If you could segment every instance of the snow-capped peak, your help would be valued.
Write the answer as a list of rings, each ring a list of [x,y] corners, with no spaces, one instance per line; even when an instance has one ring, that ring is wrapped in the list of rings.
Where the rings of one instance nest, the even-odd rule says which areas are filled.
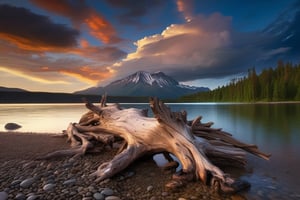
[[[152,84],[154,80],[150,73],[143,71],[139,71],[134,74],[130,76],[129,75],[129,80],[134,83],[138,83],[140,81],[146,83],[150,85],[152,85]]]
[[[180,83],[171,77],[166,75],[162,72],[158,72],[152,73],[141,71],[139,71],[122,79],[113,82],[105,86],[106,87],[91,88],[84,91],[80,91],[79,94],[102,94],[105,92],[113,96],[134,96],[138,97],[155,96],[161,98],[167,98],[171,99],[173,98],[177,98],[184,95],[191,94],[196,92],[209,91],[209,88],[197,87],[190,87],[186,85],[178,84]]]
[[[157,85],[160,87],[175,85],[178,85],[179,83],[177,81],[170,77],[166,75],[162,72],[151,73],[143,71],[139,71],[123,79],[114,82],[111,84],[127,84],[132,83],[136,84],[141,83],[143,84],[152,86],[153,85]]]

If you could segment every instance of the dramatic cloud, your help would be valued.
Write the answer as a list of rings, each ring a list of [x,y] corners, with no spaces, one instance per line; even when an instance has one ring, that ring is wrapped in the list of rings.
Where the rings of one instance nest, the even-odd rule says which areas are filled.
[[[92,85],[97,85],[101,80],[105,80],[111,77],[112,75],[112,71],[109,70],[109,68],[104,68],[101,72],[98,67],[97,69],[89,66],[83,66],[76,69],[77,70],[71,69],[73,70],[67,69],[60,69],[59,72],[63,74],[65,74],[80,80],[83,82],[86,82],[91,84]]]
[[[84,1],[76,0],[72,1],[64,0],[31,0],[34,4],[44,9],[62,16],[69,18],[73,22],[74,26],[78,28],[85,24],[89,30],[89,33],[96,38],[107,44],[116,43],[121,41],[122,39],[118,37],[115,29],[102,15],[92,8],[87,6]]]
[[[254,17],[249,17],[256,22],[259,18],[264,18],[264,23],[250,24],[251,20],[245,20],[244,10],[252,14],[256,7],[250,9],[246,7],[236,12],[237,5],[230,6],[220,3],[203,4],[202,1],[182,0],[163,1],[159,0],[114,0],[96,1],[74,0],[32,0],[28,1],[6,1],[8,5],[0,5],[0,61],[1,81],[8,86],[25,83],[31,87],[40,85],[41,90],[55,91],[61,88],[69,92],[98,84],[102,85],[123,77],[140,70],[144,70],[149,72],[162,71],[182,82],[197,82],[203,78],[211,81],[223,79],[247,72],[248,68],[255,67],[259,72],[259,67],[271,66],[280,59],[298,62],[300,41],[299,39],[300,1],[288,8],[269,26],[264,29],[267,23],[277,15],[287,3],[273,5],[271,14],[260,12]],[[63,18],[64,25],[56,22]],[[211,13],[212,8],[220,12]],[[262,5],[259,3],[248,3],[252,5]],[[24,6],[24,8],[12,6],[13,5]],[[221,12],[233,15],[225,16]],[[265,14],[270,17],[265,20]],[[202,14],[195,14],[201,10]],[[122,38],[117,34],[123,34]]]
[[[5,40],[17,46],[21,49],[35,51],[53,51],[54,49],[57,51],[62,51],[66,48],[76,47],[77,43],[77,39],[79,35],[78,31],[60,24],[55,24],[50,21],[47,17],[41,15],[35,14],[26,9],[7,5],[0,5],[0,39]]]
[[[289,50],[289,48],[278,48],[274,49],[269,47],[274,38],[269,35],[258,32],[246,33],[237,32],[232,29],[231,18],[222,15],[217,12],[208,16],[201,15],[195,16],[190,20],[183,24],[174,24],[166,28],[162,33],[143,38],[135,42],[136,47],[136,51],[130,54],[121,62],[115,64],[114,67],[118,71],[117,75],[121,77],[129,74],[135,71],[137,66],[142,70],[154,72],[160,70],[165,72],[180,81],[189,81],[201,78],[219,78],[233,74],[241,73],[263,60],[267,60],[272,56],[281,54]]]
[[[114,72],[104,65],[100,65],[92,60],[88,60],[75,56],[48,53],[44,54],[30,54],[30,55],[12,51],[4,53],[0,47],[0,58],[1,62],[0,67],[1,67],[0,72],[1,71],[24,78],[41,83],[48,84],[56,83],[67,84],[73,84],[73,82],[81,82],[81,88],[90,86],[95,85],[100,82],[112,76]],[[6,51],[10,48],[6,46]],[[73,79],[66,78],[71,76]]]
[[[214,14],[208,17],[198,16],[188,23],[182,24],[174,24],[168,27],[161,33],[138,40],[135,44],[137,48],[136,52],[131,53],[122,62],[115,65],[117,70],[122,74],[125,74],[133,71],[135,67],[133,66],[139,66],[139,69],[149,71],[156,71],[161,70],[173,76],[175,75],[180,80],[184,80],[195,74],[199,75],[201,73],[201,69],[207,71],[208,68],[214,71],[216,67],[220,64],[220,58],[216,57],[216,54],[221,54],[227,52],[225,49],[230,47],[231,41],[231,31],[230,29],[231,17],[225,17],[219,14]],[[177,75],[181,74],[179,78]]]
[[[83,43],[83,48],[79,49],[74,49],[73,53],[83,56],[86,58],[89,58],[96,61],[101,63],[112,62],[120,59],[124,57],[128,54],[123,51],[115,47],[107,46],[103,47],[93,46],[84,46],[89,44]]]
[[[108,66],[127,55],[124,51],[112,46],[92,46],[85,38],[79,38],[79,33],[76,29],[52,22],[48,17],[36,14],[25,8],[16,7],[8,5],[0,5],[0,71],[35,82],[46,84],[62,84],[67,85],[76,82],[79,87],[86,87],[94,85],[112,76],[114,72]],[[63,5],[61,10],[65,10]]]

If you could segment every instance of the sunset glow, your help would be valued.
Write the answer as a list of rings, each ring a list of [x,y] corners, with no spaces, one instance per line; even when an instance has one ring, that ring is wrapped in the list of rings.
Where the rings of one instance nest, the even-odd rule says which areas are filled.
[[[151,72],[162,71],[180,82],[213,88],[228,83],[232,78],[246,75],[249,68],[254,67],[259,71],[264,68],[275,66],[278,60],[284,60],[294,62],[299,62],[299,27],[297,23],[300,18],[297,12],[300,8],[299,1],[293,0],[270,3],[248,1],[240,4],[234,1],[216,3],[208,1],[179,0],[155,1],[142,0],[134,4],[129,1],[87,1],[35,0],[15,1],[3,0],[0,4],[0,71],[1,86],[22,88],[28,90],[52,92],[73,92],[85,88],[104,85],[138,71],[146,71]]]

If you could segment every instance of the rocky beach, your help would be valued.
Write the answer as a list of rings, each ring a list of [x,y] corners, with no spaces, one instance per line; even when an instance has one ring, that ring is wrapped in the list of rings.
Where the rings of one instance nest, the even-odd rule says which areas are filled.
[[[149,199],[153,200],[164,199],[176,199],[180,200],[189,199],[244,199],[243,195],[223,195],[217,194],[200,182],[194,182],[190,183],[186,186],[175,191],[170,191],[165,188],[165,184],[171,180],[172,173],[160,169],[151,158],[142,159],[137,161],[121,173],[110,179],[107,179],[99,183],[95,182],[95,178],[89,175],[95,171],[100,164],[112,159],[118,149],[104,149],[101,153],[91,154],[75,159],[76,160],[66,157],[48,160],[36,160],[37,157],[56,150],[70,148],[66,142],[65,138],[56,137],[52,134],[43,134],[8,132],[0,132],[0,144],[1,148],[0,155],[0,200],[7,199],[25,199],[29,200],[38,199],[83,199],[81,200],[96,199],[114,200],[121,199]]]

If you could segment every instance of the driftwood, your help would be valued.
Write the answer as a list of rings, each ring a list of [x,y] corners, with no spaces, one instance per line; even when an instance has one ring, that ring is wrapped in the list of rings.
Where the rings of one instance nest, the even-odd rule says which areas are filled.
[[[74,158],[83,155],[87,152],[93,152],[100,145],[112,145],[114,141],[122,139],[124,144],[120,147],[119,152],[111,161],[101,164],[96,171],[92,175],[97,177],[96,181],[101,181],[111,177],[124,169],[137,159],[145,155],[150,155],[162,153],[171,164],[167,166],[173,166],[177,167],[178,163],[174,161],[170,154],[174,155],[180,162],[182,170],[173,175],[172,181],[167,184],[166,187],[175,188],[183,185],[192,180],[200,180],[205,184],[211,185],[214,189],[229,193],[234,192],[249,186],[246,182],[238,182],[222,171],[218,166],[231,165],[238,167],[243,167],[246,163],[246,152],[248,152],[262,158],[268,160],[270,155],[260,152],[256,146],[243,143],[233,138],[231,134],[225,132],[220,129],[211,128],[213,123],[201,123],[201,117],[188,121],[186,112],[173,112],[161,101],[156,98],[150,98],[150,105],[155,117],[148,117],[147,110],[142,110],[134,108],[122,109],[118,104],[106,105],[106,94],[102,99],[99,106],[93,104],[85,101],[87,107],[90,111],[83,115],[78,123],[70,123],[65,133],[72,147],[71,149],[54,152],[42,157],[45,159],[63,155],[73,156]]]

